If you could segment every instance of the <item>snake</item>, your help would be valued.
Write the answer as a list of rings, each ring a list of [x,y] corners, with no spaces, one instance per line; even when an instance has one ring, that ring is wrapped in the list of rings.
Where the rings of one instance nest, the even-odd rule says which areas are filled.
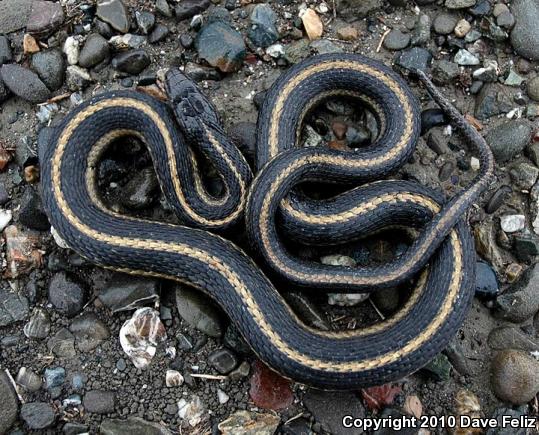
[[[226,133],[216,108],[198,86],[177,67],[168,71],[164,79],[167,102],[134,90],[119,90],[100,93],[71,110],[53,131],[46,147],[40,150],[43,203],[53,228],[69,247],[97,265],[130,274],[169,279],[201,290],[219,304],[254,352],[266,365],[288,379],[325,390],[350,390],[397,381],[423,367],[446,347],[464,320],[474,292],[476,255],[466,213],[489,185],[494,171],[493,155],[483,137],[440,92],[422,70],[410,70],[410,79],[417,78],[481,161],[474,179],[451,198],[411,180],[386,179],[411,158],[420,134],[420,104],[404,77],[380,62],[358,54],[335,53],[309,57],[284,71],[267,91],[258,116],[255,162],[249,163]],[[111,143],[125,136],[136,137],[148,148],[164,197],[177,216],[177,223],[153,221],[114,210],[105,203],[97,188],[99,161]],[[311,295],[327,292],[370,293],[405,283],[412,288],[409,297],[393,315],[369,326],[345,330],[323,330],[308,324],[290,307],[283,295],[292,288]],[[373,112],[380,130],[371,144],[349,152],[322,146],[300,147],[302,127],[312,110],[331,97],[349,99]],[[404,253],[384,264],[357,267],[331,266],[296,256],[290,246],[340,244],[395,226],[415,228],[417,234]],[[342,192],[327,198],[311,196],[300,186],[314,181],[341,185]],[[209,160],[224,185],[220,193],[212,192],[204,183],[201,158]],[[248,245],[242,249],[229,240],[230,235],[244,231]]]

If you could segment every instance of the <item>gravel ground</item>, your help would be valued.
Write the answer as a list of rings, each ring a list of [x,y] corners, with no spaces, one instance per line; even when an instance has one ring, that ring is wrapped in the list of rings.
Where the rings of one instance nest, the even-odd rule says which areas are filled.
[[[61,0],[0,0],[0,242],[3,278],[0,291],[0,434],[44,433],[161,434],[326,434],[394,433],[393,429],[344,428],[343,417],[386,417],[385,421],[432,415],[427,428],[406,429],[404,433],[514,434],[537,433],[539,378],[539,203],[539,130],[539,5],[536,0],[494,1],[486,0],[353,0],[311,1],[281,0],[253,3],[249,0]],[[349,393],[320,392],[282,379],[259,362],[222,313],[205,295],[169,282],[133,277],[94,267],[56,239],[40,203],[38,149],[54,126],[77,104],[103,91],[129,88],[163,99],[162,78],[168,68],[180,68],[196,80],[218,109],[226,129],[248,158],[252,159],[258,108],[272,82],[290,65],[313,54],[339,51],[360,53],[379,60],[405,75],[407,66],[423,69],[487,139],[496,157],[496,180],[469,214],[477,249],[476,298],[464,324],[448,347],[426,367],[396,383]],[[410,82],[422,105],[422,134],[413,157],[395,176],[416,181],[453,195],[473,180],[478,162],[420,86]],[[126,138],[110,147],[99,166],[100,193],[111,208],[129,214],[177,223],[160,190],[147,151],[134,139]],[[365,297],[354,295],[308,296],[294,291],[286,298],[307,323],[328,329],[361,327],[393,314],[407,297],[407,287]],[[351,101],[329,100],[313,111],[303,128],[301,144],[353,148],[364,146],[376,135],[377,123],[370,112]],[[301,255],[328,264],[354,265],[383,263],[403,251],[408,239],[398,232],[384,234],[345,246],[322,248],[289,247]],[[534,417],[533,428],[496,426],[488,429],[445,428],[442,417]],[[203,167],[209,188],[218,193],[221,186],[211,167]],[[242,233],[232,239],[244,246]],[[143,349],[136,357],[128,352]]]

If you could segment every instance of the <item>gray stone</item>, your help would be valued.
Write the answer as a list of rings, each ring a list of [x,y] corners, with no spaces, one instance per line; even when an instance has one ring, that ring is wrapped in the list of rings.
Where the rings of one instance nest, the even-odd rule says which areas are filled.
[[[496,354],[493,359],[491,365],[491,383],[494,394],[502,400],[517,405],[524,404],[532,400],[539,390],[539,362],[526,352],[515,350],[504,350]]]
[[[23,330],[26,337],[34,339],[42,339],[47,337],[50,331],[51,324],[49,315],[45,309],[41,308],[35,308],[28,322],[24,327]]]
[[[129,31],[130,25],[128,12],[126,7],[122,0],[98,0],[97,6],[96,15],[103,21],[111,25],[116,30],[122,33],[126,33]]]
[[[50,427],[54,423],[55,417],[54,409],[47,403],[39,402],[24,403],[21,408],[21,417],[28,427],[35,430],[44,429]]]
[[[246,47],[242,35],[226,23],[217,21],[206,24],[199,32],[196,39],[196,47],[199,57],[205,60],[211,65],[223,72],[233,72],[240,69],[246,54]]]
[[[150,65],[151,61],[150,57],[146,51],[142,49],[135,50],[131,50],[120,54],[115,57],[112,62],[113,67],[118,70],[129,74],[136,75],[143,71],[146,67]]]
[[[192,17],[205,11],[210,5],[210,0],[184,0],[175,6],[175,10],[176,18],[180,21],[188,19]]]
[[[397,29],[392,29],[386,36],[383,43],[384,47],[389,50],[401,50],[408,46],[411,38],[410,34],[404,33]]]
[[[433,80],[438,84],[442,85],[446,84],[451,83],[458,77],[460,73],[458,65],[456,63],[445,60],[440,60],[433,64],[432,72]]]
[[[506,29],[510,29],[514,26],[516,21],[515,20],[514,15],[508,11],[499,15],[496,20],[498,26],[502,27]]]
[[[91,413],[102,414],[106,414],[114,412],[116,399],[114,391],[93,390],[88,392],[84,396],[83,401],[83,405],[86,411]]]
[[[19,385],[29,392],[37,392],[43,386],[43,382],[41,377],[31,370],[24,367],[21,367],[17,375],[16,381],[18,385]]]
[[[513,250],[517,258],[521,261],[529,261],[533,257],[539,255],[539,237],[533,234],[522,234],[514,237],[513,242]]]
[[[535,101],[539,101],[539,76],[537,76],[528,81],[527,82],[527,93],[530,98]]]
[[[439,381],[446,381],[450,379],[450,375],[452,366],[447,356],[441,353],[437,354],[427,365],[422,368],[422,370],[426,371],[434,380]]]
[[[45,369],[44,376],[47,389],[52,389],[63,385],[65,381],[66,373],[65,369],[62,367],[56,367],[54,368],[49,368]]]
[[[0,327],[6,326],[24,319],[28,314],[29,307],[28,304],[28,300],[23,296],[17,293],[12,292],[6,289],[0,288]]]
[[[460,49],[455,55],[454,60],[457,64],[465,66],[470,66],[479,65],[480,62],[479,58],[478,58],[467,50],[464,49]]]
[[[411,42],[412,46],[421,46],[425,44],[430,40],[431,30],[432,23],[430,17],[426,14],[421,14],[418,19],[412,33]]]
[[[403,68],[408,69],[417,69],[421,70],[425,72],[429,69],[432,58],[432,54],[427,50],[419,47],[416,47],[403,51],[396,60],[396,64]]]
[[[106,325],[97,318],[94,313],[89,313],[76,318],[69,327],[75,338],[78,349],[83,352],[90,352],[100,345],[102,342],[110,337],[110,333]]]
[[[0,74],[0,103],[4,102],[11,94],[9,90],[5,85]]]
[[[21,29],[25,27],[31,12],[33,0],[2,0],[0,3],[0,34],[7,34]]]
[[[28,187],[25,191],[21,200],[19,216],[19,222],[23,225],[31,229],[38,231],[48,231],[50,228],[50,224],[47,216],[44,211],[41,199],[36,191],[32,187]],[[26,164],[28,159],[23,157],[22,159],[18,159],[20,164]]]
[[[514,349],[530,352],[539,351],[539,343],[532,337],[525,333],[519,328],[508,326],[501,326],[503,327],[494,328],[489,334],[488,339],[488,343],[491,348],[495,350]]]
[[[383,9],[383,4],[382,0],[338,0],[336,5],[337,13],[342,17],[348,21],[352,21],[364,18],[379,10]]]
[[[72,422],[67,422],[62,429],[64,435],[81,435],[85,434],[89,432],[89,430],[88,426],[83,424]]]
[[[350,392],[331,392],[309,389],[305,394],[303,398],[303,402],[306,407],[313,415],[316,421],[321,425],[323,429],[335,435],[342,435],[359,434],[363,433],[363,429],[356,429],[352,430],[344,427],[342,423],[343,416],[347,415],[351,415],[355,418],[360,418],[365,417],[365,411],[356,395]]]
[[[2,370],[0,373],[0,396],[3,400],[0,400],[0,433],[7,433],[16,420],[18,412],[18,399],[7,374]]]
[[[72,333],[65,328],[61,328],[55,335],[49,339],[47,343],[47,347],[51,353],[59,357],[66,358],[71,358],[75,356],[76,352],[74,346],[75,339]]]
[[[74,92],[84,89],[91,83],[92,79],[87,70],[77,65],[71,65],[67,67],[66,74],[66,83],[69,89]]]
[[[106,60],[110,55],[110,49],[107,40],[99,34],[93,34],[89,35],[79,56],[79,66],[86,68],[90,68]]]
[[[7,37],[2,35],[0,35],[0,66],[11,61],[12,59],[12,53],[9,41]]]
[[[515,18],[516,22],[511,33],[511,42],[516,52],[526,58],[533,60],[539,60],[539,32],[536,31],[539,27],[539,2],[536,0],[515,0],[512,4],[512,12]]]
[[[514,184],[521,189],[527,190],[531,189],[537,180],[539,173],[539,169],[533,165],[526,163],[520,163],[515,165],[511,168],[509,173]]]
[[[437,15],[433,22],[433,27],[435,32],[442,35],[447,35],[452,33],[458,21],[458,16],[448,13],[442,13]]]
[[[172,432],[167,428],[157,423],[149,422],[138,417],[129,417],[125,420],[115,419],[104,419],[99,428],[101,435],[172,435]]]
[[[498,424],[496,428],[490,428],[486,431],[486,435],[528,435],[528,429],[523,427],[517,428],[512,427],[504,423],[507,421],[507,417],[517,420],[523,417],[528,413],[516,410],[509,408],[497,408],[491,417],[496,419]]]
[[[32,34],[37,34],[39,35],[52,33],[62,25],[65,19],[65,16],[60,2],[45,1],[39,0],[34,0],[32,4],[32,9],[26,27],[28,32]]]
[[[533,130],[531,124],[526,120],[515,120],[507,121],[489,129],[485,137],[498,163],[503,163],[509,161],[516,155],[522,152],[530,142]]]
[[[277,16],[270,5],[263,3],[257,5],[254,7],[250,17],[251,22],[251,26],[249,30],[249,38],[256,46],[265,48],[277,41],[279,34],[276,27]]]
[[[147,34],[154,28],[155,24],[155,15],[149,12],[145,11],[136,11],[135,14],[136,21],[139,28],[143,34]]]
[[[155,5],[155,10],[160,14],[165,17],[169,18],[173,16],[173,13],[171,8],[167,1],[168,0],[156,0]]]
[[[496,299],[497,305],[497,312],[502,319],[516,323],[521,323],[531,318],[539,309],[539,263],[528,269],[518,281]]]
[[[60,312],[70,317],[72,317],[82,310],[86,299],[86,293],[82,286],[64,273],[60,272],[54,275],[49,284],[48,293],[49,302]]]
[[[194,290],[184,287],[176,286],[176,302],[178,311],[180,315],[188,324],[209,336],[214,337],[220,337],[223,333],[222,323],[220,313],[206,296]]]
[[[467,8],[475,6],[476,2],[476,0],[446,0],[445,2],[445,6],[449,9],[460,9]]]
[[[154,278],[133,277],[129,275],[121,274],[116,274],[106,285],[98,297],[102,303],[114,312],[134,310],[147,303],[152,302],[158,299],[158,292],[159,282]]]
[[[514,97],[516,92],[512,88],[493,83],[488,83],[481,88],[481,90],[476,98],[475,109],[475,117],[481,120],[487,119],[493,116],[508,112],[514,108]]]
[[[162,24],[157,24],[151,33],[148,38],[148,43],[153,44],[159,42],[163,40],[168,36],[170,32],[167,26],[166,26]]]
[[[208,363],[214,368],[221,374],[225,375],[231,372],[238,365],[238,361],[236,355],[232,352],[226,348],[222,348],[215,351],[211,353],[208,357]]]
[[[16,95],[34,104],[41,103],[50,98],[51,94],[47,87],[35,73],[17,64],[6,64],[1,67],[0,72],[4,84]]]
[[[55,91],[61,87],[64,81],[65,62],[60,50],[56,49],[52,49],[36,53],[32,57],[32,68],[51,91]]]

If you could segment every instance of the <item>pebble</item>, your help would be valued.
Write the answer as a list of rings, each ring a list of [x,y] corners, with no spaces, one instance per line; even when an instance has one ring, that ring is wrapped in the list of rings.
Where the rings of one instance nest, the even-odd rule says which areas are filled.
[[[417,20],[417,22],[412,32],[411,41],[412,46],[421,46],[426,44],[430,41],[432,23],[430,17],[426,14],[421,14]]]
[[[50,98],[51,94],[49,90],[36,73],[17,64],[5,64],[0,68],[0,72],[3,82],[7,88],[16,95],[34,104],[41,103]]]
[[[114,36],[109,39],[109,43],[113,48],[117,50],[136,49],[140,48],[147,43],[147,37],[140,35],[127,34],[119,36],[119,35]]]
[[[186,421],[191,427],[195,427],[203,421],[206,417],[208,412],[205,405],[198,396],[194,395],[195,396],[191,396],[191,400],[189,401],[183,398],[178,401],[178,415],[181,419]]]
[[[252,412],[241,410],[233,413],[225,420],[218,424],[218,429],[222,435],[272,435],[275,433],[280,422],[279,416],[273,414]],[[301,435],[299,432],[297,435]]]
[[[539,76],[537,76],[527,81],[526,86],[528,96],[533,100],[539,102]]]
[[[522,152],[529,143],[532,135],[532,128],[528,121],[524,120],[511,120],[493,127],[488,130],[485,139],[489,145],[498,163],[504,163],[511,160],[516,155]]]
[[[499,15],[496,20],[497,25],[501,27],[506,29],[510,29],[514,26],[516,22],[514,16],[511,12],[507,11]]]
[[[31,12],[33,0],[3,0],[0,4],[0,34],[7,34],[21,29],[25,27]]]
[[[18,400],[9,378],[3,370],[0,373],[0,396],[2,399],[0,402],[0,433],[7,433],[14,423],[17,417],[18,411]]]
[[[488,340],[489,347],[495,350],[514,349],[529,352],[539,352],[539,343],[530,336],[522,331],[520,328],[509,326],[504,326],[495,328],[489,333]]]
[[[33,36],[29,34],[25,34],[23,40],[23,50],[24,54],[29,55],[36,53],[40,51],[40,47],[36,40]]]
[[[24,335],[29,338],[34,339],[43,339],[47,337],[50,331],[51,324],[50,319],[48,312],[44,309],[39,307],[34,309],[32,314],[29,320],[25,325],[23,329]]]
[[[23,320],[27,317],[29,308],[27,298],[15,292],[0,288],[0,327],[9,325]]]
[[[515,165],[510,169],[509,173],[513,182],[521,189],[526,190],[531,189],[537,180],[539,176],[539,170],[536,166],[526,163],[520,163]]]
[[[69,89],[74,92],[85,89],[92,81],[91,77],[87,70],[77,65],[71,65],[67,67],[66,74],[66,83]]]
[[[199,57],[205,60],[211,65],[226,73],[236,71],[240,69],[246,54],[246,47],[242,35],[226,23],[218,21],[214,21],[203,26],[199,32],[196,39],[196,46]]]
[[[56,387],[62,386],[65,382],[66,372],[63,367],[56,367],[54,368],[46,368],[44,374],[45,384],[47,389],[50,390]]]
[[[433,79],[436,84],[443,85],[451,83],[458,77],[460,73],[458,65],[455,63],[443,59],[434,63],[432,70]]]
[[[76,318],[69,327],[69,329],[73,334],[75,338],[77,347],[81,352],[89,352],[93,350],[110,337],[110,333],[107,326],[92,313],[88,313]]]
[[[534,0],[515,0],[512,4],[511,9],[516,23],[511,33],[511,43],[516,52],[520,55],[528,59],[535,60],[539,60],[539,34],[537,30],[539,27],[539,3]]]
[[[437,15],[433,22],[433,27],[435,32],[441,35],[447,35],[452,34],[458,21],[458,17],[452,14],[448,13],[442,13]]]
[[[336,32],[339,39],[346,41],[353,41],[358,39],[359,35],[359,33],[356,27],[349,25],[347,26],[342,26],[338,28]]]
[[[277,410],[281,410],[286,408],[292,404],[294,397],[291,387],[290,381],[285,379],[275,372],[270,369],[258,359],[253,363],[250,384],[249,395],[255,406],[266,409]]]
[[[102,290],[98,295],[99,300],[114,313],[122,311],[127,311],[134,310],[144,305],[158,300],[158,290],[159,284],[156,279],[143,277],[135,277],[124,274],[115,274],[106,284]]]
[[[128,183],[124,187],[122,195],[120,199],[121,204],[130,209],[137,210],[148,208],[156,199],[156,195],[159,190],[159,184],[153,167],[145,168],[137,172],[134,177],[130,179]]]
[[[59,357],[66,358],[73,358],[76,354],[74,343],[75,339],[73,335],[70,331],[65,328],[61,328],[55,335],[50,338],[47,342],[47,347],[49,350],[49,352]]]
[[[137,49],[125,52],[118,55],[112,60],[112,66],[119,71],[134,75],[141,73],[144,69],[150,65],[151,61],[150,57],[146,51],[142,49]]]
[[[484,262],[480,261],[476,263],[476,275],[475,292],[476,296],[481,297],[487,299],[491,299],[497,296],[499,292],[499,286],[498,281],[496,275],[494,271],[490,265]]]
[[[445,2],[445,6],[449,9],[462,9],[471,7],[475,6],[476,2],[476,0],[446,0]]]
[[[392,29],[386,36],[384,40],[383,44],[386,49],[395,51],[397,50],[401,50],[405,48],[409,45],[411,37],[409,33],[404,33],[397,29]]]
[[[497,353],[494,357],[491,363],[491,382],[492,388],[496,396],[502,400],[517,405],[525,404],[533,399],[539,390],[539,362],[527,353],[519,350],[505,350]]]
[[[342,416],[348,415],[352,415],[356,418],[365,418],[365,411],[360,401],[356,395],[351,392],[330,392],[312,389],[308,389],[303,398],[303,402],[306,408],[312,413],[314,418],[322,427],[326,431],[336,435],[348,435],[352,432],[343,426],[342,421]]]
[[[238,365],[238,361],[236,355],[232,352],[226,348],[222,348],[215,351],[211,353],[208,357],[208,363],[214,368],[221,374],[225,375],[231,372]]]
[[[324,29],[323,24],[318,15],[314,10],[310,8],[306,8],[300,15],[303,25],[308,37],[312,41],[321,38]]]
[[[258,4],[254,7],[250,17],[251,25],[248,34],[249,38],[256,46],[265,48],[276,42],[279,36],[279,33],[276,27],[277,16],[269,4],[261,3],[263,4]]]
[[[205,11],[210,5],[210,0],[185,0],[176,5],[175,11],[176,19],[182,21],[190,18]]]
[[[0,35],[0,66],[11,61],[12,59],[12,52],[9,40],[6,36]]]
[[[21,367],[17,375],[16,380],[17,384],[21,386],[25,390],[29,392],[37,392],[43,386],[43,382],[41,377],[31,370],[25,367]],[[1,423],[0,428],[1,430]]]
[[[33,70],[37,73],[40,78],[51,91],[58,90],[63,85],[65,68],[64,59],[59,49],[51,49],[35,54],[32,58],[31,65]]]
[[[37,192],[32,188],[30,187],[25,190],[20,203],[19,222],[28,228],[39,231],[48,231],[50,228],[50,224],[47,216],[43,208],[42,202]],[[26,162],[20,162],[24,164]]]
[[[61,313],[71,318],[81,311],[86,301],[86,292],[82,286],[69,277],[63,272],[60,272],[55,274],[49,282],[48,295],[49,302]]]
[[[513,242],[513,250],[516,257],[521,261],[529,261],[533,257],[539,255],[539,238],[532,234],[523,234],[514,237]]]
[[[139,29],[142,33],[148,35],[155,25],[155,15],[149,12],[145,11],[136,11],[135,14],[136,21]]]
[[[79,65],[84,68],[90,68],[99,64],[109,58],[110,54],[109,44],[104,37],[97,33],[89,35],[80,53],[78,61]]]
[[[216,307],[208,302],[208,298],[199,292],[185,287],[176,286],[176,304],[179,314],[183,320],[196,329],[211,337],[221,337],[223,333],[223,328],[220,314]]]
[[[155,10],[160,14],[165,17],[170,18],[174,15],[171,8],[167,0],[156,0],[155,5]]]
[[[523,77],[518,74],[512,69],[510,69],[510,71],[507,77],[504,82],[505,85],[519,87],[525,80]]]
[[[519,280],[515,283],[501,295],[496,299],[498,315],[505,320],[516,323],[521,323],[531,318],[539,309],[539,263],[528,269]]]
[[[437,108],[433,108],[431,109],[426,109],[421,112],[421,133],[422,135],[428,132],[432,128],[438,126],[444,125],[448,123],[448,119],[446,118],[445,114],[441,109]]]
[[[159,313],[151,308],[146,307],[136,310],[131,318],[125,322],[120,330],[120,343],[125,353],[129,356],[135,367],[142,369],[146,369],[150,364],[156,352],[158,345],[166,340],[167,335],[164,326],[159,317]]]
[[[37,430],[49,428],[54,423],[56,416],[53,408],[48,403],[40,402],[30,402],[22,405],[20,413],[22,419],[30,429]]]
[[[154,44],[162,41],[169,35],[170,31],[168,27],[162,24],[157,24],[151,33],[148,38],[148,41],[150,44]]]
[[[42,35],[52,33],[64,23],[65,17],[61,4],[58,2],[34,0],[32,4],[32,8],[26,27],[27,32],[31,34]]]
[[[463,19],[462,19],[457,22],[457,23],[454,29],[454,32],[456,36],[460,38],[464,38],[468,33],[471,29],[471,25],[467,20]]]
[[[70,35],[64,42],[63,50],[66,55],[67,61],[69,65],[75,65],[79,62],[80,48],[80,41],[76,38]]]
[[[397,65],[398,65],[406,69],[418,69],[427,72],[431,62],[432,58],[432,54],[428,50],[418,47],[414,47],[407,50],[402,51],[396,61]]]
[[[103,21],[107,23],[113,28],[119,32],[126,33],[129,31],[130,25],[128,10],[122,0],[99,0],[97,3],[96,16],[100,18]]]
[[[172,433],[169,429],[158,423],[147,421],[139,417],[129,416],[126,420],[118,419],[104,419],[99,427],[99,433],[102,435],[129,435],[127,434],[136,435],[172,435]]]
[[[470,66],[479,65],[480,61],[477,57],[465,49],[460,49],[455,55],[454,60],[457,64],[465,66]]]
[[[500,217],[500,222],[502,230],[507,233],[511,233],[523,230],[525,228],[526,220],[525,216],[520,214],[514,215],[505,215]]]
[[[174,387],[181,386],[184,382],[184,377],[176,370],[172,370],[168,369],[166,373],[166,378],[165,383],[167,387]]]
[[[84,396],[83,401],[83,405],[86,411],[90,413],[101,414],[106,414],[114,412],[115,408],[116,398],[116,393],[112,391],[97,390],[93,390],[87,392]]]

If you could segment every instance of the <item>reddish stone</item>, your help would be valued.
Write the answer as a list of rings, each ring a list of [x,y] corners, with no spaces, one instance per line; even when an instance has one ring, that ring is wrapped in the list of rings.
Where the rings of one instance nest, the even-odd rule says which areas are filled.
[[[336,121],[332,123],[332,128],[333,132],[338,140],[342,140],[345,138],[348,128],[347,124],[344,123],[339,121]]]
[[[9,151],[5,149],[0,146],[0,171],[4,170],[12,159],[12,155]]]
[[[7,269],[5,273],[6,277],[11,278],[15,278],[28,272],[35,268],[41,267],[43,263],[42,252],[37,247],[39,242],[39,238],[32,234],[19,232],[16,226],[12,225],[4,229],[4,234],[6,245]]]
[[[402,388],[398,385],[386,384],[385,385],[367,388],[360,391],[366,406],[372,411],[378,411],[387,406],[391,405],[398,394],[402,392]]]
[[[257,359],[253,365],[253,372],[250,381],[250,386],[249,395],[256,406],[262,408],[276,410],[281,410],[292,404],[294,396],[291,387],[291,383],[269,368]]]

